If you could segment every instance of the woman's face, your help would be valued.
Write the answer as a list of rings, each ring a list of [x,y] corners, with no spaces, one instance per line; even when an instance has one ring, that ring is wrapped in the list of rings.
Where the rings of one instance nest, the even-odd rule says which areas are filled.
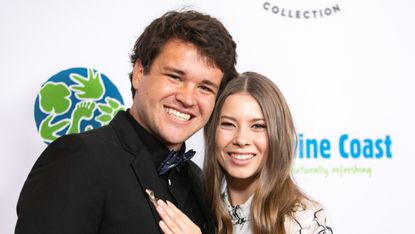
[[[266,124],[260,107],[255,99],[248,93],[243,92],[231,95],[227,97],[220,112],[219,123],[216,129],[216,154],[220,164],[230,177],[237,179],[247,179],[252,178],[257,175],[265,162],[268,152],[268,138],[266,130]]]

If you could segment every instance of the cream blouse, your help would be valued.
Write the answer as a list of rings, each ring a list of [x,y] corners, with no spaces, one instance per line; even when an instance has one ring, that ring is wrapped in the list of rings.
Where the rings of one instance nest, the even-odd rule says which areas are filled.
[[[287,217],[284,224],[285,228],[287,234],[332,234],[333,232],[328,220],[327,214],[323,207],[317,203],[309,200],[305,200],[295,207],[295,212],[293,213],[293,217]],[[226,188],[222,196],[223,200],[228,211],[231,216],[233,225],[233,233],[238,234],[252,234],[251,225],[250,208],[253,196],[250,197],[244,204],[233,206],[230,203],[227,190]]]

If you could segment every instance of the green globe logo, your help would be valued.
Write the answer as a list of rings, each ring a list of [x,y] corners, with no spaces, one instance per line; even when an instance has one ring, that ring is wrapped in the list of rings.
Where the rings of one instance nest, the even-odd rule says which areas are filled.
[[[40,89],[35,102],[35,120],[38,131],[44,142],[50,143],[59,137],[67,134],[78,133],[93,129],[108,124],[118,111],[125,110],[124,104],[121,96],[118,90],[110,80],[103,74],[91,68],[72,68],[57,73],[45,82]]]

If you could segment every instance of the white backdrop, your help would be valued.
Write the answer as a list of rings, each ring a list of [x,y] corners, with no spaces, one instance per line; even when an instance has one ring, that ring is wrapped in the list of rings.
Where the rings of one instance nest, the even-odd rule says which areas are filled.
[[[0,97],[1,116],[0,121],[0,233],[13,233],[16,220],[15,208],[21,188],[33,164],[46,145],[39,136],[34,119],[35,100],[43,83],[58,72],[75,67],[93,68],[109,77],[121,93],[127,107],[131,104],[128,75],[131,69],[129,57],[133,43],[146,25],[166,11],[186,7],[211,14],[221,20],[232,34],[237,44],[239,71],[253,70],[270,77],[282,90],[292,110],[298,130],[302,135],[302,148],[296,160],[294,171],[297,182],[310,195],[325,205],[330,212],[335,233],[410,233],[412,224],[415,190],[412,180],[414,176],[415,151],[413,142],[415,112],[413,103],[415,99],[414,84],[415,47],[414,16],[415,2],[407,0],[387,1],[272,0],[230,1],[211,0],[191,1],[170,0],[134,1],[83,0],[59,1],[0,0],[0,70],[1,74]],[[188,143],[199,152],[194,161],[202,163],[202,138],[199,132]],[[373,157],[368,158],[371,153],[371,142],[374,146]]]

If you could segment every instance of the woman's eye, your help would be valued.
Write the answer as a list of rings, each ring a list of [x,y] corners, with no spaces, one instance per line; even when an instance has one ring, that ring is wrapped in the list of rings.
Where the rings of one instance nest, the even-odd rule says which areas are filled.
[[[266,125],[264,124],[254,124],[252,127],[255,129],[266,129]]]
[[[223,127],[232,127],[235,125],[233,123],[227,122],[221,122],[220,126],[221,125]]]

